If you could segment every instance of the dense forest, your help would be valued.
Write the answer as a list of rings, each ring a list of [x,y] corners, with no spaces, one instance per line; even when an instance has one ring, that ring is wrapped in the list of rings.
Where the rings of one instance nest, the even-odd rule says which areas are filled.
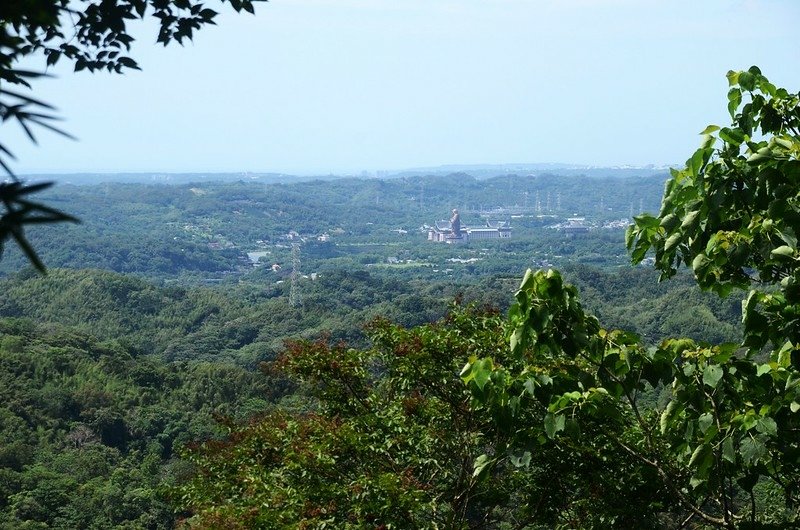
[[[337,232],[335,243],[326,244],[311,238],[301,242],[303,267],[318,273],[299,278],[300,303],[290,305],[290,274],[241,259],[257,239],[273,242],[268,251],[286,253],[291,242],[284,237],[299,220],[259,228],[231,217],[231,211],[253,187],[239,183],[203,185],[208,195],[189,188],[127,184],[56,188],[51,200],[81,216],[82,225],[46,228],[30,236],[51,269],[43,276],[25,266],[11,251],[1,263],[7,272],[0,292],[2,389],[2,528],[172,528],[182,512],[179,491],[193,475],[193,464],[183,451],[193,443],[224,439],[226,434],[257,419],[317,409],[313,386],[267,368],[286,351],[286,341],[303,339],[366,349],[375,343],[375,322],[389,322],[408,330],[443,319],[458,304],[505,312],[510,305],[522,271],[545,244],[564,255],[565,275],[581,289],[586,305],[614,326],[635,330],[653,344],[679,330],[698,339],[732,340],[740,333],[738,303],[696,291],[688,274],[669,284],[658,284],[653,269],[589,265],[582,257],[624,252],[621,228],[572,238],[547,227],[532,214],[511,240],[456,247],[428,242],[420,231],[403,240],[390,229],[399,226],[371,202],[354,201],[360,208],[329,208],[343,217],[329,226],[306,225],[307,233]],[[321,209],[332,198],[364,183],[345,181],[318,181],[315,194],[306,194],[308,184],[278,185],[302,213]],[[388,252],[404,261],[424,260],[448,265],[449,274],[434,274],[433,267],[397,266],[387,263]],[[196,251],[196,261],[174,262],[175,233],[187,238],[180,246]],[[436,368],[454,371],[464,359],[450,354],[451,364]],[[452,257],[485,256],[484,262],[459,263]],[[483,181],[489,189],[508,185],[504,179]],[[444,194],[428,215],[448,208]],[[275,206],[262,204],[247,215],[261,215]],[[378,184],[368,180],[368,186],[403,186],[402,181]],[[350,233],[358,226],[367,226],[368,234]],[[528,179],[517,176],[513,186],[522,187]],[[264,199],[274,193],[259,186]],[[385,223],[365,225],[365,217]],[[198,232],[201,223],[213,238]],[[205,270],[199,263],[220,263]],[[496,190],[499,205],[506,196]],[[151,246],[157,237],[165,246]],[[597,181],[599,191],[608,183]]]
[[[407,328],[440,320],[457,297],[464,304],[508,308],[516,281],[488,277],[473,284],[406,282],[362,272],[332,272],[309,284],[300,307],[289,306],[287,289],[273,284],[197,287],[160,286],[133,276],[98,270],[51,269],[47,276],[20,274],[5,280],[0,300],[0,312],[3,316],[0,361],[4,405],[2,409],[3,524],[7,527],[54,528],[169,528],[173,523],[173,513],[164,489],[189,477],[191,467],[178,455],[186,443],[224,436],[226,422],[245,423],[250,416],[307,407],[308,393],[287,378],[257,369],[282,354],[285,340],[303,338],[367,347],[373,341],[363,326],[381,316]],[[646,269],[626,269],[611,273],[580,265],[568,273],[607,320],[633,326],[655,342],[691,319],[696,338],[712,336],[734,337],[738,329],[738,302],[725,303],[691,289],[688,277],[672,286],[655,284],[655,273]],[[641,308],[641,299],[649,300],[647,309]]]
[[[22,255],[5,256],[0,303],[0,528],[340,528],[523,529],[568,528],[785,528],[797,524],[800,486],[800,308],[800,269],[798,265],[800,142],[800,98],[775,87],[754,68],[729,74],[732,127],[706,129],[701,146],[682,169],[671,171],[657,216],[640,208],[626,230],[615,221],[623,204],[656,185],[651,178],[619,180],[508,175],[479,181],[459,175],[438,179],[338,180],[286,184],[208,183],[176,187],[121,184],[61,188],[47,200],[83,217],[84,224],[31,231],[29,239],[51,266],[46,276],[24,267]],[[514,237],[449,245],[427,241],[424,224],[450,206],[460,190],[467,223],[505,215],[514,225]],[[577,234],[559,229],[559,223],[580,212],[586,229]]]

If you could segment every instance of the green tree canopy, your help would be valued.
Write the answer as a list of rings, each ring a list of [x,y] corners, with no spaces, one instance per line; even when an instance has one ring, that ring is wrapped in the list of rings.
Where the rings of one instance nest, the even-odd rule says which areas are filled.
[[[276,411],[242,426],[232,425],[228,442],[213,441],[193,446],[186,456],[198,467],[194,480],[173,490],[191,512],[186,525],[199,528],[409,528],[447,529],[585,527],[603,523],[628,528],[652,527],[657,521],[654,513],[630,510],[630,498],[672,503],[649,470],[640,475],[627,457],[592,447],[576,455],[568,446],[548,445],[535,452],[519,451],[509,445],[509,430],[493,429],[489,411],[470,407],[470,392],[457,375],[463,359],[492,356],[500,362],[514,363],[505,352],[506,322],[498,314],[455,305],[443,321],[407,330],[380,320],[368,327],[374,347],[363,351],[319,341],[294,343],[272,368],[305,384],[314,398],[304,410]],[[531,425],[542,424],[544,411],[530,409],[524,416]],[[486,384],[487,372],[479,368],[472,373],[477,386]]]

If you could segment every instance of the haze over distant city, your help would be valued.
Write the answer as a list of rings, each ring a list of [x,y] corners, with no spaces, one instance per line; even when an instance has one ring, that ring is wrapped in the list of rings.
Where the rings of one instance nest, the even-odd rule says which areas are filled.
[[[800,41],[797,37],[800,3],[793,0],[682,0],[662,3],[654,0],[440,0],[343,0],[275,0],[257,6],[256,16],[235,15],[224,5],[217,27],[203,29],[188,46],[157,47],[152,23],[141,25],[132,53],[144,70],[122,76],[74,74],[64,65],[52,71],[58,78],[36,82],[34,95],[59,107],[65,129],[80,139],[76,143],[42,131],[38,148],[31,145],[14,125],[4,125],[1,134],[20,160],[12,166],[17,172],[126,172],[267,171],[293,173],[357,173],[451,164],[560,163],[598,166],[679,164],[698,146],[698,133],[709,123],[727,124],[725,71],[758,65],[771,81],[792,91],[800,90]]]

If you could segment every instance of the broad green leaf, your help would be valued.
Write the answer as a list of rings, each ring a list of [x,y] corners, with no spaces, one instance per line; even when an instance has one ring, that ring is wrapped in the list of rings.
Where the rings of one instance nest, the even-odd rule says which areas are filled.
[[[636,236],[638,232],[635,229],[635,225],[631,224],[626,229],[625,236],[626,248],[629,249],[631,248],[635,240]]]
[[[512,332],[510,339],[510,345],[511,351],[516,354],[518,349],[522,346],[522,338],[524,331],[523,327],[518,327]]]
[[[473,478],[482,478],[494,464],[495,460],[491,458],[488,455],[484,454],[481,455],[475,460],[473,468]]]
[[[472,372],[474,375],[474,380],[479,389],[483,390],[484,386],[488,381],[493,370],[493,364],[491,358],[484,358],[473,364]]]
[[[736,112],[742,101],[742,96],[741,91],[737,88],[732,88],[728,94],[728,110],[731,117],[735,117]]]
[[[581,435],[580,425],[575,419],[571,418],[567,418],[565,424],[564,430],[565,434],[574,440],[579,440]]]
[[[751,155],[747,157],[747,162],[752,163],[760,162],[766,160],[774,158],[772,151],[768,148],[765,147],[760,149]]]
[[[733,440],[730,436],[725,438],[722,447],[722,455],[723,459],[731,463],[735,463],[736,459],[736,456],[734,448]]]
[[[777,361],[778,365],[783,368],[788,368],[791,364],[791,354],[794,349],[793,345],[790,340],[778,351]]]
[[[786,149],[794,149],[796,142],[800,141],[800,139],[794,141],[790,138],[780,137],[774,137],[772,140],[777,144]]]
[[[552,413],[548,413],[544,419],[544,426],[546,435],[551,439],[555,438],[556,433],[564,429],[565,423],[565,417],[562,413],[557,415]]]
[[[678,407],[678,402],[673,400],[669,402],[667,406],[660,416],[660,429],[662,434],[665,434],[667,431],[673,414]]]
[[[691,488],[695,489],[703,484],[707,481],[705,478],[701,478],[696,476],[694,476],[690,479],[689,484]]]
[[[748,466],[757,463],[766,453],[766,448],[762,442],[756,438],[749,436],[747,436],[741,441],[739,450],[744,464]]]
[[[784,245],[774,249],[769,253],[774,256],[788,257],[792,257],[794,253],[794,249],[788,245]]]
[[[531,377],[527,379],[523,385],[524,389],[532,396],[534,396],[535,392],[536,384],[536,380],[532,377]]]
[[[684,229],[692,225],[697,218],[700,212],[696,210],[689,212],[685,215],[681,224],[681,229]]]
[[[672,248],[680,242],[682,235],[680,232],[678,232],[671,235],[666,241],[664,246],[664,250],[667,251],[671,250]]]
[[[722,367],[718,365],[707,365],[703,372],[703,383],[713,388],[717,388],[716,387],[723,376],[724,372]]]
[[[637,264],[641,262],[645,257],[650,247],[650,242],[644,239],[640,239],[636,247],[631,253],[631,261],[633,264]]]
[[[470,361],[465,364],[461,371],[459,375],[465,383],[472,379],[470,375],[472,370],[472,363],[474,363],[476,359],[475,360],[474,355],[470,360]]]
[[[698,176],[702,167],[704,159],[704,153],[703,149],[697,149],[694,153],[688,162],[688,167],[690,171],[693,176]]]
[[[739,73],[738,80],[738,84],[745,90],[752,92],[755,88],[756,77],[752,73],[743,71]]]
[[[741,129],[737,128],[729,129],[731,128],[724,128],[720,130],[719,137],[729,144],[732,144],[738,146],[744,142],[746,138],[745,134]]]
[[[741,420],[743,429],[746,431],[752,429],[756,424],[758,419],[752,411],[748,411]]]
[[[695,256],[692,262],[692,268],[696,273],[705,266],[708,262],[708,257],[704,253],[700,253]]]
[[[672,230],[678,222],[678,217],[674,214],[670,213],[662,218],[659,224],[668,231]]]
[[[529,268],[526,271],[522,281],[519,288],[520,291],[526,290],[531,288],[535,282],[535,278],[533,270]]]
[[[701,147],[703,149],[709,148],[713,146],[716,142],[717,138],[714,135],[708,134],[702,136]]]
[[[759,364],[756,374],[759,377],[770,372],[771,371],[771,367],[768,362],[760,365]]]
[[[770,436],[777,436],[777,425],[774,419],[770,417],[760,417],[756,424],[756,430],[761,433]]]
[[[780,237],[788,246],[792,248],[796,248],[798,240],[794,231],[791,227],[786,227],[777,231]]]
[[[704,444],[699,444],[695,449],[692,454],[689,462],[689,466],[694,466],[700,463],[704,458],[705,453],[709,450],[708,446]]]

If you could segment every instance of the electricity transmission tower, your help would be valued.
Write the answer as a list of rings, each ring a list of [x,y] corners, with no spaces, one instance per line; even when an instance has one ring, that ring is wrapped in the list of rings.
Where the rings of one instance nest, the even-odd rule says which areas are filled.
[[[298,282],[300,275],[300,243],[292,243],[292,267],[289,300],[290,307],[298,307],[300,304],[300,298]]]

